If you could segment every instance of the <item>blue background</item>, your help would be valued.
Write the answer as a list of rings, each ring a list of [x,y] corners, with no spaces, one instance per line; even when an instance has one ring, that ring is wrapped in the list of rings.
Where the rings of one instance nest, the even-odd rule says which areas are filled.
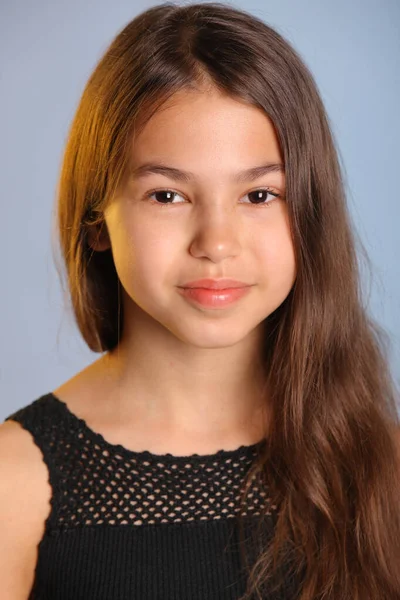
[[[100,356],[89,351],[75,326],[67,298],[63,297],[55,267],[52,243],[56,188],[67,131],[85,84],[95,65],[117,32],[139,13],[157,3],[121,0],[105,1],[19,0],[0,7],[0,115],[1,253],[0,418],[58,386]],[[252,13],[274,27],[294,45],[313,72],[329,116],[343,165],[348,201],[354,223],[372,261],[372,280],[367,271],[362,275],[370,312],[390,335],[390,365],[398,387],[400,380],[400,234],[399,152],[400,122],[400,2],[396,0],[288,0],[251,2],[247,1],[230,3]]]

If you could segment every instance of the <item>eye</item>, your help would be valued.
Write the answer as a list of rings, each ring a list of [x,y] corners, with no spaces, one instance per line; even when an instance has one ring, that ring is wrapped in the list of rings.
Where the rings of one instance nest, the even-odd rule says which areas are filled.
[[[253,195],[253,199],[255,204],[259,206],[264,206],[268,207],[274,200],[280,198],[281,195],[275,192],[273,192],[268,188],[259,188],[261,189],[254,190],[245,195],[251,197],[249,196]],[[271,198],[268,200],[268,196]]]
[[[167,189],[163,189],[161,190],[157,190],[149,192],[145,197],[150,199],[154,196],[159,197],[152,203],[159,204],[173,204],[172,199],[173,195],[179,195],[178,193],[172,190]]]
[[[270,188],[261,188],[252,191],[245,195],[251,198],[249,204],[253,204],[257,206],[263,206],[267,207],[276,199],[280,198],[281,195],[270,190]],[[162,189],[158,190],[153,190],[146,194],[145,198],[153,199],[153,197],[157,198],[151,203],[163,205],[179,204],[183,202],[173,202],[175,196],[179,196],[183,199],[183,196],[173,190],[167,189]]]

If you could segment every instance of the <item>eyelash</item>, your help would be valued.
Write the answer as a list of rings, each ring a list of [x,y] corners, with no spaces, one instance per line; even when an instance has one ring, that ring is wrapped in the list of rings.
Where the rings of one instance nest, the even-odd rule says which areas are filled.
[[[272,191],[270,188],[266,187],[267,188],[258,188],[247,193],[246,195],[256,192],[267,192],[275,198],[267,202],[262,203],[258,204],[253,204],[249,202],[248,204],[254,206],[258,208],[269,208],[272,203],[277,199],[281,198],[281,194]],[[173,194],[183,195],[171,189],[162,188],[149,191],[145,196],[146,199],[148,199],[156,193],[159,192],[169,192]],[[184,203],[179,203],[173,204],[172,202],[162,203],[152,199],[149,203],[161,206],[161,207],[174,206],[177,204],[182,204]]]

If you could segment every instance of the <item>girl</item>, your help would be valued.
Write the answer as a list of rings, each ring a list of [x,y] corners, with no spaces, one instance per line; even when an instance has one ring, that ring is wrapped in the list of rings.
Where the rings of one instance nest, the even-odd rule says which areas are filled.
[[[10,415],[0,429],[1,472],[0,577],[3,598],[44,600],[201,599],[399,600],[400,596],[400,492],[395,391],[382,345],[380,328],[368,316],[361,295],[354,236],[347,209],[339,164],[328,120],[312,76],[291,46],[274,30],[254,16],[219,2],[179,6],[167,2],[144,11],[119,33],[89,78],[69,133],[58,190],[58,232],[76,322],[89,348],[102,356],[70,380]]]

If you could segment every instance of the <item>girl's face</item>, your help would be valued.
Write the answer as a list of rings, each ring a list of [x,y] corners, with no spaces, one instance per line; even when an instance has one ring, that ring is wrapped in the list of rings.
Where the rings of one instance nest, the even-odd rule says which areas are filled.
[[[280,150],[272,123],[261,110],[215,92],[184,92],[175,95],[154,115],[131,146],[131,173],[104,214],[108,233],[94,248],[101,250],[111,246],[117,272],[123,288],[125,318],[132,323],[148,323],[185,343],[201,348],[219,348],[236,344],[260,331],[259,325],[287,298],[296,277],[294,251],[291,238],[285,194],[285,178]],[[251,286],[242,298],[224,307],[207,307],[190,300],[180,292],[185,283],[202,278],[233,278]],[[269,164],[282,165],[282,170],[260,173],[252,178],[237,180],[238,172]],[[165,166],[191,174],[185,177],[150,167],[135,171],[148,164]]]

